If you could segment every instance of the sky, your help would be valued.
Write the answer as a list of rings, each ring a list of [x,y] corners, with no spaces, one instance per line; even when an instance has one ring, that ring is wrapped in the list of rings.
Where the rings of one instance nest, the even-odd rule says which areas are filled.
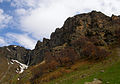
[[[17,45],[22,46],[28,49],[34,49],[35,46],[37,41],[40,40],[42,41],[43,38],[50,38],[50,34],[55,31],[56,28],[61,28],[65,20],[69,17],[71,17],[77,14],[85,13],[90,12],[93,10],[100,11],[109,16],[113,15],[112,14],[116,15],[120,15],[120,0],[0,0],[0,46]]]

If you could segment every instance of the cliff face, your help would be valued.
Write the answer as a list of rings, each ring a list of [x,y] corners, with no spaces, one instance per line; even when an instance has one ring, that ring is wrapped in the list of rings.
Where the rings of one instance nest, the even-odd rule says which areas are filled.
[[[100,43],[95,43],[98,45],[103,45],[112,43],[116,38],[117,40],[115,32],[118,28],[119,29],[120,22],[120,18],[119,16],[115,16],[109,17],[100,12],[92,11],[92,12],[85,14],[76,15],[76,16],[68,18],[65,22],[65,23],[61,29],[55,29],[57,30],[53,33],[51,35],[50,43],[52,47],[55,46],[61,45],[62,44],[66,42],[67,42],[67,43],[72,41],[73,40],[77,39],[81,36],[83,36],[93,39],[91,38],[95,38],[98,39]]]
[[[0,48],[1,52],[4,53],[5,57],[6,57],[9,59],[15,59],[19,61],[28,65],[33,65],[42,62],[45,58],[45,53],[48,52],[55,51],[55,48],[59,46],[64,46],[62,45],[70,46],[74,48],[75,48],[74,44],[72,43],[76,40],[83,39],[80,37],[84,37],[86,38],[96,46],[107,46],[118,43],[119,38],[119,34],[118,30],[120,30],[120,16],[117,16],[113,15],[110,17],[107,16],[100,12],[93,11],[89,13],[80,14],[73,17],[69,17],[65,22],[62,28],[58,28],[51,34],[50,39],[43,38],[43,42],[38,41],[35,47],[35,49],[31,50],[26,49],[22,47],[17,46],[13,46],[13,45]],[[76,48],[75,50],[77,50]]]
[[[28,63],[29,55],[29,51],[31,50],[28,50],[23,47],[12,45],[3,47],[0,48],[1,54],[2,54],[7,58],[10,60],[11,59],[17,60],[21,62],[22,63],[27,64]]]

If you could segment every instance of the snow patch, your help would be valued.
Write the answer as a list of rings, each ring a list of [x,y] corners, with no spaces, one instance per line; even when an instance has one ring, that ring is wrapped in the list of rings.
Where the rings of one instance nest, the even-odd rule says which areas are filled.
[[[9,48],[6,49],[10,52],[11,52]]]
[[[10,61],[10,64],[14,64],[14,63]]]
[[[19,72],[19,74],[24,72],[24,70],[28,68],[28,66],[24,64],[23,64],[16,60],[12,60],[12,62],[15,62],[19,64],[20,66],[19,65],[20,69],[20,71],[18,67],[16,71],[18,74]]]
[[[18,79],[19,81],[19,78]]]
[[[18,68],[17,67],[16,73],[19,73],[20,69]]]
[[[13,46],[16,48],[18,46]]]
[[[8,66],[10,64],[8,61]]]

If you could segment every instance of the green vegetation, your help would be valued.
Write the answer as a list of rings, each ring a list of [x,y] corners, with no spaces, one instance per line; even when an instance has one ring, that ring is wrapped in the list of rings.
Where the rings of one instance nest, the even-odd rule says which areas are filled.
[[[109,83],[112,84],[120,84],[120,62],[116,64],[114,64],[114,65],[107,68],[106,68],[104,72],[100,72],[100,71],[95,73],[92,75],[81,80],[77,80],[73,83],[71,84],[85,84],[83,83],[87,81],[91,81],[95,78],[100,79],[103,81],[103,84]],[[66,84],[67,84],[67,83],[66,82]],[[69,84],[70,84],[70,83],[69,82]]]

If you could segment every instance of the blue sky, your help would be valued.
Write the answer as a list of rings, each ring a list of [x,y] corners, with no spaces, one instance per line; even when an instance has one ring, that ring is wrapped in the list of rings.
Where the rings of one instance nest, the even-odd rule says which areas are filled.
[[[65,20],[69,17],[71,17],[75,15],[75,14],[84,13],[91,12],[89,11],[95,10],[100,11],[104,13],[109,16],[113,15],[111,14],[120,15],[120,8],[119,3],[120,5],[120,0],[0,0],[0,46],[14,45],[18,45],[23,46],[27,48],[32,49],[34,48],[37,41],[37,40],[41,40],[42,42],[42,38],[47,37],[45,38],[49,38],[51,33],[52,32],[57,28],[62,26]]]

